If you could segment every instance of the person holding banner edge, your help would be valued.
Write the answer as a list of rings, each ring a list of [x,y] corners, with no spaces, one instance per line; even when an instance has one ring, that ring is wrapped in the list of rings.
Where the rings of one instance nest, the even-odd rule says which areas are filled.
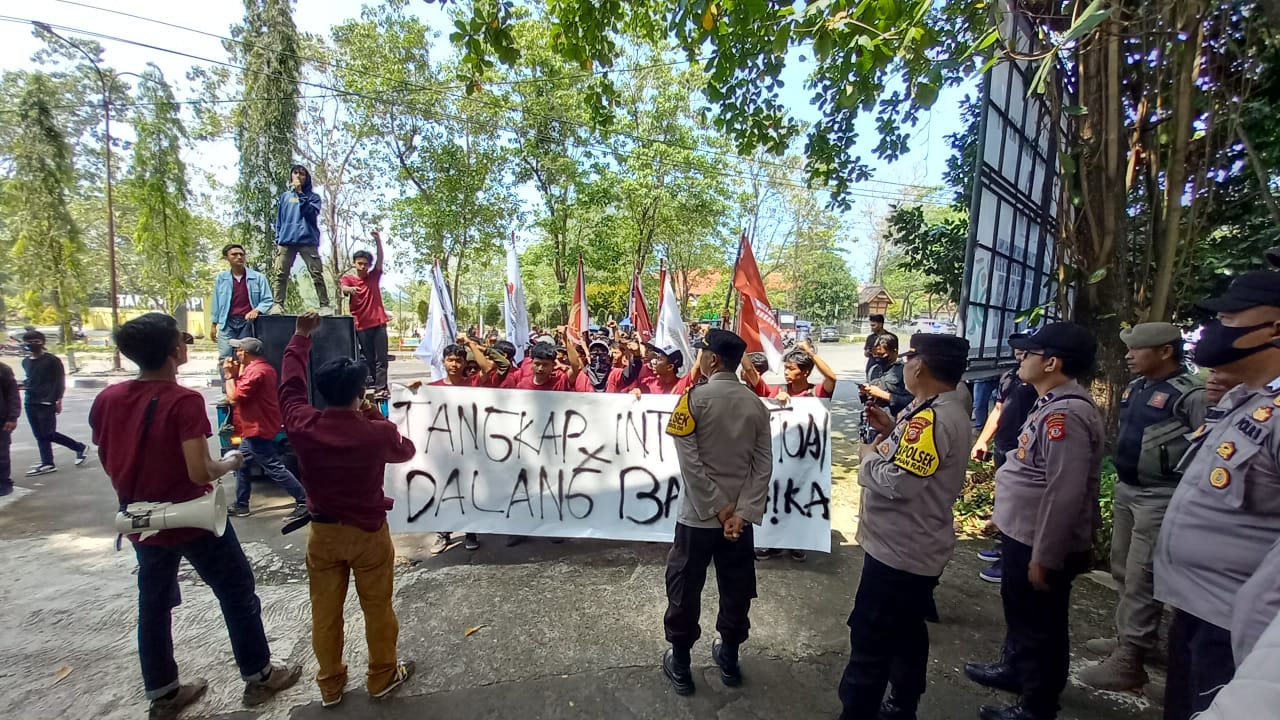
[[[685,485],[666,571],[667,609],[664,618],[665,637],[672,646],[662,655],[662,670],[677,694],[688,695],[696,691],[691,670],[691,648],[700,636],[700,603],[708,565],[715,561],[720,603],[716,626],[720,636],[712,645],[712,657],[726,686],[737,686],[743,681],[738,658],[739,646],[748,638],[750,601],[757,596],[753,546],[753,525],[763,522],[773,462],[769,412],[753,391],[738,380],[737,371],[747,347],[744,339],[731,332],[713,328],[698,346],[700,370],[709,380],[685,391],[674,409],[665,432],[673,437]]]

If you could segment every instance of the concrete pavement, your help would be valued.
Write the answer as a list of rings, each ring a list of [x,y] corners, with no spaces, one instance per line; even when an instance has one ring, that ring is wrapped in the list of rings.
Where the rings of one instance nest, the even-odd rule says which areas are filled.
[[[307,531],[283,537],[277,531],[290,499],[275,487],[259,484],[254,489],[254,516],[233,521],[255,570],[269,638],[276,656],[304,662],[306,679],[263,708],[249,712],[239,705],[241,688],[215,598],[184,564],[183,605],[174,612],[175,647],[183,675],[210,678],[209,695],[184,716],[220,718],[730,718],[834,718],[840,708],[834,690],[849,650],[845,620],[851,606],[863,555],[854,544],[858,494],[854,474],[855,379],[862,366],[860,346],[821,346],[820,350],[843,375],[833,405],[835,475],[832,507],[833,553],[811,553],[806,564],[782,558],[761,562],[751,639],[743,648],[744,687],[732,690],[721,687],[708,654],[714,630],[714,583],[703,597],[704,638],[694,649],[698,692],[688,699],[672,694],[660,672],[666,545],[574,540],[558,545],[536,539],[510,549],[493,536],[474,554],[457,547],[436,558],[426,554],[427,535],[399,536],[396,605],[401,624],[400,652],[418,662],[418,675],[388,701],[371,702],[360,686],[364,663],[363,628],[354,592],[348,597],[348,657],[353,679],[343,705],[322,711],[310,676],[314,673],[303,550]],[[6,626],[0,637],[0,704],[18,718],[139,718],[146,714],[135,650],[135,564],[131,551],[113,551],[114,496],[97,460],[74,469],[69,451],[57,449],[60,472],[27,481],[19,473],[35,461],[35,446],[23,419],[14,438],[13,461],[21,494],[0,499],[0,595]],[[979,705],[1008,699],[968,683],[960,672],[964,661],[995,659],[1003,633],[998,588],[977,580],[979,542],[962,543],[937,592],[942,624],[933,626],[930,683],[920,718],[973,719]],[[1064,698],[1063,719],[1155,718],[1156,713],[1132,696],[1087,692],[1072,686]],[[1086,662],[1083,640],[1110,632],[1114,595],[1083,580],[1074,597],[1073,631],[1078,665]],[[93,391],[69,391],[61,429],[87,441],[86,415]],[[393,362],[392,378],[416,377],[426,371],[419,362]]]

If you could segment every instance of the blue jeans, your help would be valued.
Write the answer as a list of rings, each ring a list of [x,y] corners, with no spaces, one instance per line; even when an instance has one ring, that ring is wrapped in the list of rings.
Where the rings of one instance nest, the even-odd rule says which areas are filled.
[[[268,478],[279,484],[300,504],[306,501],[305,491],[299,482],[282,461],[272,438],[244,437],[239,448],[245,459],[244,465],[236,473],[236,505],[248,507],[251,493],[251,482],[248,473],[249,463],[256,463],[263,469]]]
[[[222,361],[233,356],[234,352],[230,344],[231,339],[238,339],[251,336],[251,323],[242,316],[233,316],[229,315],[226,322],[218,327],[217,344],[219,355],[219,377],[225,380],[222,368]]]
[[[139,566],[138,573],[139,602],[138,645],[146,698],[151,699],[161,698],[179,687],[178,669],[174,658],[171,610],[182,602],[177,575],[180,561],[185,558],[218,598],[230,638],[234,656],[242,677],[245,681],[260,679],[270,668],[270,651],[262,623],[260,602],[256,593],[253,573],[232,526],[228,522],[224,535],[220,538],[203,532],[197,540],[171,545],[134,544]]]
[[[974,382],[973,389],[973,425],[976,431],[980,432],[985,425],[992,405],[992,399],[997,388],[999,378],[986,378]]]

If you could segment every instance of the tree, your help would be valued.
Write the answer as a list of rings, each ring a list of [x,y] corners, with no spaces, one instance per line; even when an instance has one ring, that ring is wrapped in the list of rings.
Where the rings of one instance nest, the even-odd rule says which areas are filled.
[[[68,196],[76,184],[72,149],[56,119],[52,108],[59,98],[52,82],[44,73],[32,73],[27,77],[18,104],[17,122],[19,130],[12,144],[13,172],[3,185],[3,204],[14,239],[11,254],[24,271],[16,276],[29,305],[37,305],[48,297],[65,343],[72,337],[71,325],[72,311],[84,297],[84,278],[80,268],[84,249],[80,231],[69,211]]]
[[[287,173],[293,163],[294,139],[299,108],[298,93],[301,70],[298,33],[293,18],[290,0],[245,0],[244,24],[232,27],[232,40],[224,43],[234,62],[245,69],[239,75],[243,96],[249,98],[270,98],[270,102],[248,102],[239,104],[233,112],[234,138],[239,154],[239,177],[234,196],[237,234],[242,242],[262,265],[271,258],[275,249],[274,224],[277,199],[287,181]]]
[[[811,249],[798,259],[796,271],[804,279],[795,285],[790,292],[791,306],[800,316],[825,324],[838,324],[857,310],[858,285],[849,270],[842,254],[833,247]]]
[[[944,296],[957,305],[960,300],[969,228],[968,213],[953,206],[945,208],[926,208],[921,205],[900,205],[894,207],[887,219],[886,238],[898,250],[906,261],[926,278],[925,289],[932,294]]]
[[[187,135],[172,90],[158,67],[151,64],[138,88],[138,105],[132,121],[136,136],[129,173],[123,184],[123,196],[136,210],[137,219],[133,227],[132,244],[141,261],[141,284],[149,295],[162,299],[166,311],[176,315],[185,310],[186,302],[194,290],[193,279],[195,240],[192,216],[188,203],[189,191],[185,164],[179,154]]]

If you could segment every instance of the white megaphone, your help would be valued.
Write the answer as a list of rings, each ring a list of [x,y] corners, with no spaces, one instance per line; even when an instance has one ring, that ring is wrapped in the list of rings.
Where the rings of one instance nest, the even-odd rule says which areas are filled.
[[[227,522],[227,507],[226,492],[219,481],[214,484],[213,491],[199,498],[182,503],[162,502],[137,502],[128,504],[125,510],[118,512],[115,521],[116,532],[125,535],[139,533],[144,540],[162,530],[177,528],[198,528],[211,531],[219,538],[224,534]]]

